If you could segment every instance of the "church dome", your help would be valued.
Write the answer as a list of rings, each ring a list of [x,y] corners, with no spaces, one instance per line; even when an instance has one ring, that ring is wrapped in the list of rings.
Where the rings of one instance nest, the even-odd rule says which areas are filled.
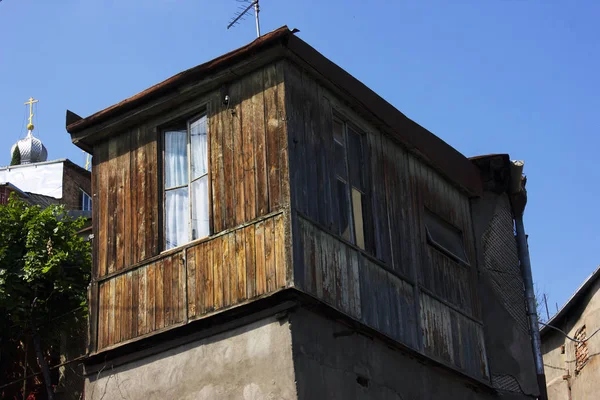
[[[11,158],[18,147],[20,158],[20,164],[26,164],[46,161],[48,156],[46,147],[43,144],[40,139],[33,136],[33,135],[30,129],[26,137],[20,140],[11,147]]]

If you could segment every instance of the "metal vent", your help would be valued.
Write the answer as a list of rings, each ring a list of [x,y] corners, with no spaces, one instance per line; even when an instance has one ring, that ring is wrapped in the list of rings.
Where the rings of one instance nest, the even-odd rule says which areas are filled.
[[[483,236],[484,254],[484,267],[490,278],[496,294],[517,325],[524,333],[529,334],[529,329],[527,321],[526,306],[524,292],[524,286],[520,270],[517,245],[514,235],[514,224],[508,198],[504,195],[498,202],[493,218]]]
[[[509,375],[492,375],[492,384],[496,389],[508,391],[512,392],[523,393],[523,392],[517,380],[513,376]]]

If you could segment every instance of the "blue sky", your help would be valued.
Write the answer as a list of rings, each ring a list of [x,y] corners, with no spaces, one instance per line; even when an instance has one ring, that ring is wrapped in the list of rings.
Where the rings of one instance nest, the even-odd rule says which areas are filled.
[[[540,290],[549,294],[551,312],[563,303],[599,263],[600,217],[596,203],[600,195],[597,163],[600,74],[600,1],[517,0],[343,1],[308,1],[262,0],[261,22],[264,33],[283,25],[300,29],[299,36],[411,117],[468,156],[492,153],[509,153],[513,159],[525,160],[529,198],[525,223],[529,235],[534,278]],[[3,0],[0,5],[0,166],[10,163],[10,146],[25,133],[25,102],[31,95],[40,100],[36,120],[36,132],[48,147],[50,159],[66,157],[83,164],[83,153],[71,144],[64,127],[66,108],[85,116],[128,97],[172,75],[241,46],[255,38],[253,20],[248,20],[229,32],[225,27],[239,4],[234,0],[205,1],[191,0],[127,0],[83,1]]]

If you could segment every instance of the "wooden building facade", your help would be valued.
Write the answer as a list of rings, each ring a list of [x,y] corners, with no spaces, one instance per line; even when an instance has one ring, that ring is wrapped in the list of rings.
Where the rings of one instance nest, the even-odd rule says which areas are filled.
[[[286,290],[302,292],[410,350],[483,383],[490,381],[478,280],[478,259],[470,198],[482,195],[482,183],[478,168],[454,149],[409,119],[286,29],[281,28],[234,52],[184,72],[129,99],[84,119],[68,111],[66,124],[74,143],[93,154],[94,269],[90,292],[90,355],[94,356],[222,312]],[[187,140],[186,177],[178,185],[167,182],[171,159],[167,135],[176,131]],[[188,228],[177,227],[185,239],[171,246],[170,190],[184,189]],[[194,176],[194,140],[204,140],[202,170]],[[205,226],[195,229],[196,212],[205,214]],[[194,179],[205,179],[204,192],[194,188]],[[194,132],[197,120],[204,124]]]

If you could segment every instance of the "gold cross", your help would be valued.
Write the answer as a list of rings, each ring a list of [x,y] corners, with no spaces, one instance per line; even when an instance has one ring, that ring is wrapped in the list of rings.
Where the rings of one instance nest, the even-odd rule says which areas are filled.
[[[32,119],[34,115],[33,112],[33,104],[38,102],[40,100],[34,100],[33,97],[30,97],[28,101],[23,104],[28,105],[29,105],[29,122],[27,126],[28,131],[29,130],[33,130],[33,128]]]

